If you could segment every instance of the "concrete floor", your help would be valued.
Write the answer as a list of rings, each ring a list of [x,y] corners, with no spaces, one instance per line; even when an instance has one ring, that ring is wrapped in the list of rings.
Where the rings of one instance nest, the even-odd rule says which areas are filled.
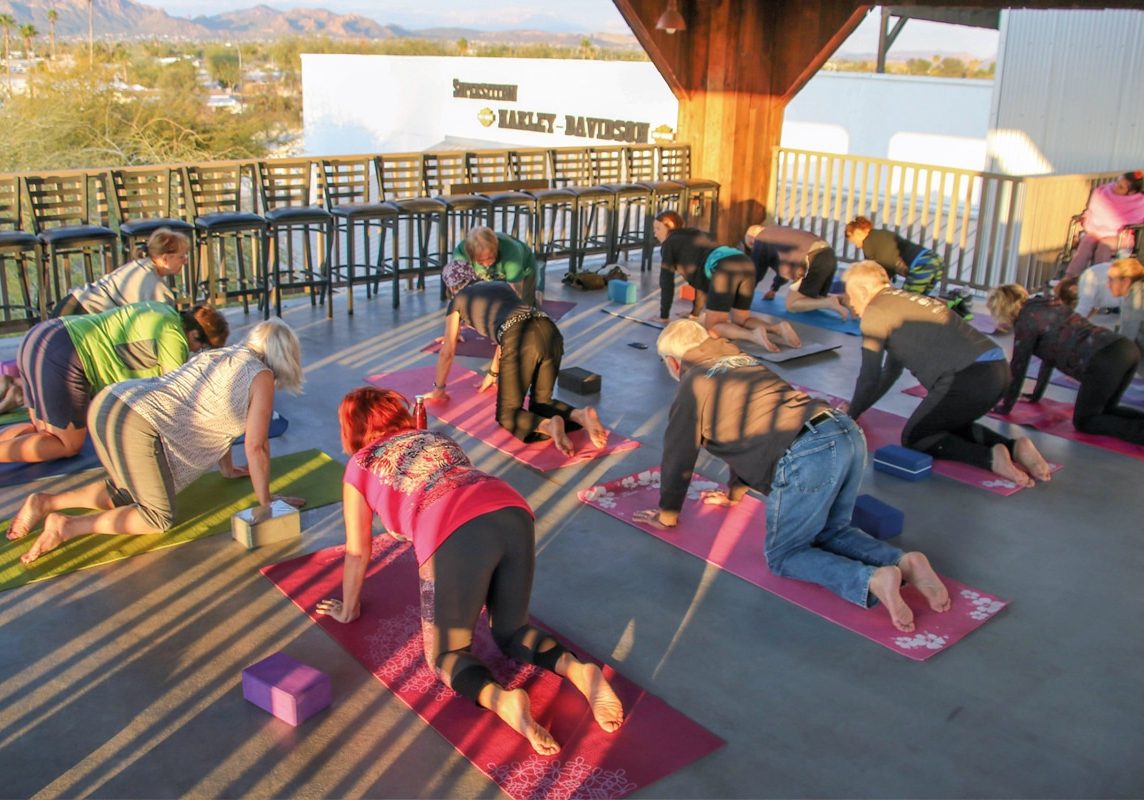
[[[628,454],[543,476],[462,435],[456,436],[480,467],[506,477],[538,510],[538,566],[532,608],[545,621],[720,736],[727,746],[638,793],[645,797],[1139,797],[1144,795],[1144,697],[1138,687],[1144,661],[1141,461],[1033,433],[1046,456],[1066,465],[1053,482],[1005,499],[939,478],[915,485],[867,470],[865,489],[906,511],[905,547],[926,551],[940,571],[1012,601],[995,620],[929,662],[917,664],[576,502],[576,489],[657,464],[673,384],[653,353],[656,330],[602,315],[603,294],[566,291],[553,264],[549,296],[579,303],[561,323],[566,339],[565,366],[584,366],[604,376],[599,408],[605,423],[645,444]],[[0,594],[0,795],[11,797],[494,797],[499,791],[256,572],[259,566],[341,542],[340,505],[305,512],[303,541],[246,553],[224,535]],[[291,428],[272,444],[276,454],[320,445],[339,458],[335,402],[369,373],[433,363],[419,348],[439,332],[442,313],[433,281],[426,293],[405,293],[396,312],[387,291],[371,301],[359,296],[351,319],[340,295],[332,322],[305,301],[293,301],[284,316],[301,335],[308,392],[277,401]],[[240,669],[275,650],[284,650],[333,676],[335,706],[295,730],[242,700]],[[843,349],[778,368],[791,381],[849,397],[858,368],[858,339],[801,326],[805,339],[842,342]],[[12,514],[29,487],[0,490],[0,513]],[[906,414],[917,401],[893,390],[880,407]],[[647,273],[639,312],[654,308],[654,275]],[[257,319],[233,315],[236,339]],[[15,342],[0,342],[0,357],[9,358]]]

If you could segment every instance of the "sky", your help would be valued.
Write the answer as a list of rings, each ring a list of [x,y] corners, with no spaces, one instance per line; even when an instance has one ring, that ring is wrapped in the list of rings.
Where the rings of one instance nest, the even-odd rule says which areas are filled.
[[[611,0],[533,0],[529,2],[509,2],[496,0],[376,0],[262,0],[263,4],[282,10],[297,7],[321,7],[339,13],[352,13],[409,28],[448,27],[467,27],[483,30],[533,29],[580,33],[630,33],[629,29]],[[941,24],[913,21],[906,26],[894,46],[894,52],[963,53],[982,59],[994,58],[998,37],[996,32]],[[174,15],[190,17],[217,14],[255,5],[257,0],[142,0],[145,4],[163,9]],[[876,50],[878,14],[873,11],[840,49],[838,53],[872,53]]]

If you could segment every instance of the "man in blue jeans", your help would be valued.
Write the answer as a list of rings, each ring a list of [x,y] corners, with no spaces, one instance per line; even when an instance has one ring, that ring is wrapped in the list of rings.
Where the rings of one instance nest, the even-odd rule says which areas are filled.
[[[750,488],[767,495],[765,557],[774,574],[822,585],[848,601],[867,609],[881,600],[896,628],[907,633],[914,629],[913,612],[900,594],[903,580],[918,589],[933,611],[944,612],[951,606],[948,592],[922,552],[906,553],[853,527],[850,522],[863,473],[866,450],[864,435],[851,418],[789,385],[770,370],[725,340],[709,338],[703,326],[687,319],[670,323],[657,340],[657,350],[669,371],[680,383],[665,433],[659,508],[637,512],[635,520],[664,529],[676,526],[700,447],[726,462],[731,472],[727,491],[703,492],[703,503],[734,506]]]

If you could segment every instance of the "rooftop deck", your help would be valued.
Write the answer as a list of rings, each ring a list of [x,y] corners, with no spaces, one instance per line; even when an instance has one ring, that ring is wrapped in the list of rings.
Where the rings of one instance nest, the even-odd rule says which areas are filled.
[[[598,408],[605,424],[644,443],[637,451],[542,475],[448,427],[479,467],[504,477],[526,496],[537,511],[538,557],[532,610],[553,627],[727,741],[725,748],[636,793],[640,797],[1138,797],[1144,794],[1144,694],[1137,689],[1144,656],[1141,461],[1034,432],[1030,434],[1047,458],[1065,465],[1052,482],[1005,498],[942,479],[909,484],[867,469],[864,489],[906,511],[903,547],[925,551],[940,571],[1012,602],[997,618],[956,646],[921,664],[906,659],[577,502],[576,489],[658,464],[673,382],[654,355],[655,330],[602,314],[603,292],[579,293],[559,285],[563,264],[551,265],[548,297],[578,302],[560,324],[566,343],[565,366],[586,366],[604,377]],[[342,542],[340,505],[304,512],[302,541],[247,552],[221,535],[0,594],[0,768],[6,797],[495,797],[500,791],[257,573],[260,566]],[[308,386],[305,395],[276,399],[292,426],[271,445],[276,454],[320,446],[339,458],[335,401],[367,374],[434,363],[420,348],[440,332],[441,307],[433,280],[425,293],[405,292],[400,309],[392,309],[386,289],[370,301],[359,295],[351,318],[339,293],[333,320],[301,298],[283,312],[302,340]],[[295,730],[242,700],[241,668],[279,649],[332,675],[334,706]],[[848,397],[858,370],[859,339],[800,325],[803,339],[841,343],[842,349],[777,367],[788,380]],[[0,489],[0,512],[11,516],[29,487]],[[917,400],[892,390],[879,407],[906,414]],[[655,302],[655,272],[643,274],[640,311]],[[231,312],[235,341],[260,318]],[[0,357],[11,358],[16,340],[3,340]]]

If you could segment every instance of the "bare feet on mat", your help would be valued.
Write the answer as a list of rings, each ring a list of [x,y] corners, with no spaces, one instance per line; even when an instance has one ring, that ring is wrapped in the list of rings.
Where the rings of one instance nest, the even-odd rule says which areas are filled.
[[[602,449],[607,443],[609,432],[602,424],[594,407],[589,406],[580,410],[583,419],[582,424],[594,446]]]
[[[783,343],[792,348],[801,346],[801,339],[791,324],[785,321],[777,322],[777,328],[773,331]]]
[[[913,613],[902,597],[900,591],[902,576],[901,570],[895,566],[884,566],[876,569],[871,576],[868,586],[869,591],[883,604],[889,613],[894,627],[903,632],[912,632],[914,628]]]
[[[992,447],[992,462],[991,469],[993,473],[1013,482],[1018,486],[1024,488],[1032,487],[1035,482],[1025,470],[1014,463],[1007,448],[1002,444],[997,444]]]
[[[6,534],[9,541],[22,538],[38,525],[47,513],[46,503],[47,495],[40,493],[33,493],[28,496],[13,519]]]
[[[563,418],[556,416],[545,420],[537,427],[537,432],[550,437],[555,447],[566,456],[570,456],[574,454],[574,447],[565,430]]]
[[[931,609],[936,612],[944,612],[949,610],[951,603],[948,591],[924,554],[915,551],[906,553],[897,565],[905,581],[911,585],[925,597]]]
[[[1022,437],[1015,442],[1013,455],[1017,463],[1036,480],[1047,481],[1051,480],[1051,467],[1039,452],[1030,438]]]
[[[600,667],[593,663],[580,662],[569,654],[565,654],[566,666],[562,673],[584,696],[588,702],[597,723],[604,731],[612,733],[619,729],[623,722],[624,714],[622,704],[606,680]]]
[[[763,301],[771,301],[775,299],[776,294],[775,290],[772,289],[765,292],[763,296]]]
[[[538,724],[532,716],[529,695],[522,689],[507,690],[495,685],[492,692],[490,708],[497,716],[519,734],[526,738],[535,751],[541,755],[548,756],[556,754],[560,748],[548,730]]]
[[[779,348],[768,338],[766,330],[762,327],[751,329],[750,337],[753,341],[769,352],[778,352]]]
[[[42,555],[56,548],[66,540],[63,527],[67,517],[60,514],[53,513],[48,515],[44,520],[44,529],[28,551],[20,557],[22,563],[29,564],[35,561]]]

